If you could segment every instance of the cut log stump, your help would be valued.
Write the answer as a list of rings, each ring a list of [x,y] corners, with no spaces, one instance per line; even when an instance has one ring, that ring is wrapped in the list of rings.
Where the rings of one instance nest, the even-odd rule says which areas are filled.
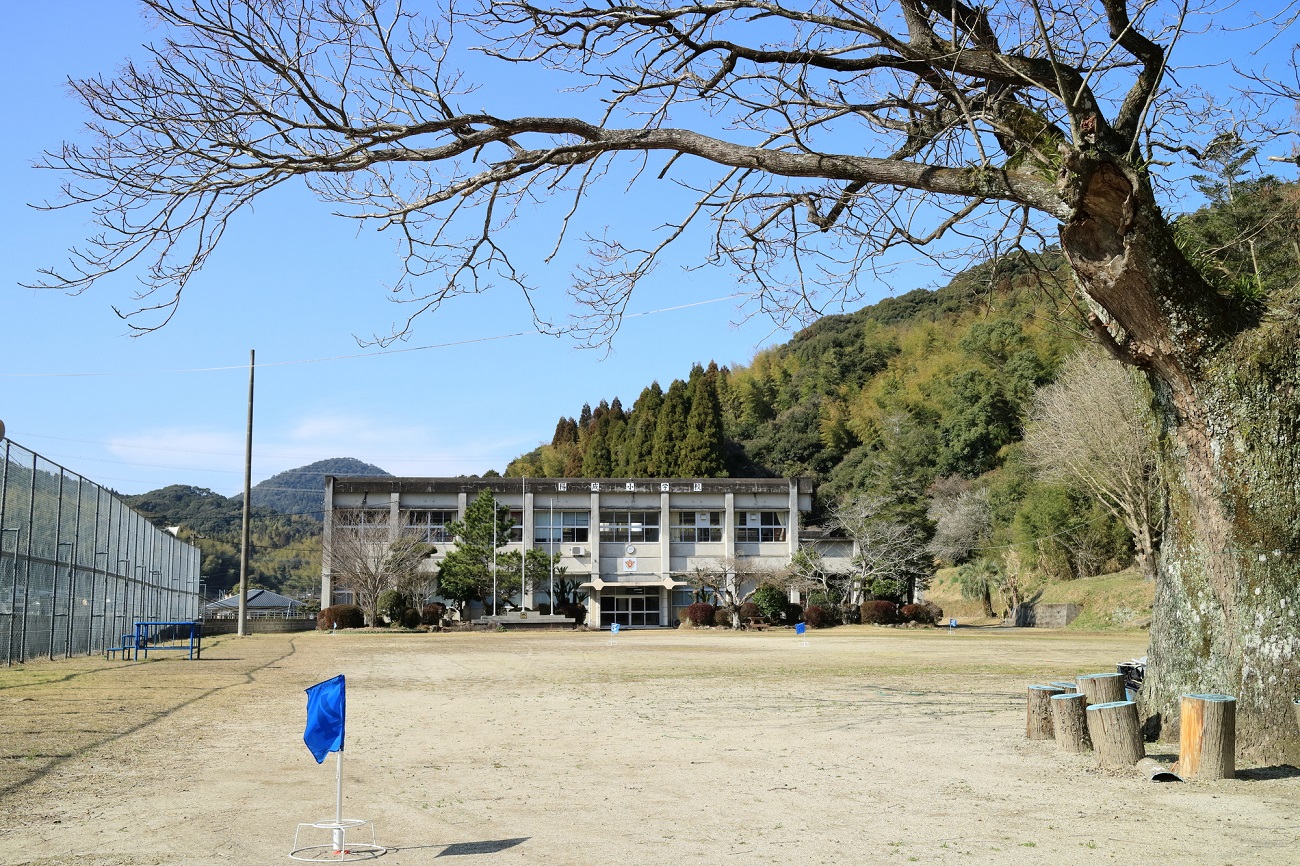
[[[1235,700],[1232,696],[1209,694],[1189,694],[1182,696],[1181,705],[1179,762],[1176,770],[1183,778],[1201,780],[1231,779],[1235,777]]]
[[[1104,769],[1128,769],[1145,757],[1145,750],[1141,738],[1135,701],[1113,701],[1088,706],[1086,711],[1088,732],[1098,757],[1100,766]]]
[[[1060,688],[1048,685],[1029,685],[1027,699],[1026,736],[1032,740],[1054,739],[1054,728],[1053,715],[1050,699],[1055,695],[1063,693]]]
[[[1118,673],[1098,673],[1077,676],[1078,691],[1087,696],[1086,705],[1116,702],[1121,702],[1127,700],[1123,676]]]
[[[1067,692],[1050,697],[1050,703],[1052,708],[1054,736],[1060,749],[1072,753],[1084,753],[1092,750],[1092,742],[1087,728],[1086,715],[1085,696],[1076,692]]]
[[[1300,699],[1295,699],[1293,702],[1293,708],[1295,712],[1297,727],[1300,728]]]
[[[1074,680],[1069,681],[1054,681],[1047,683],[1050,685],[1061,689],[1067,693],[1074,693],[1079,691],[1077,684]]]

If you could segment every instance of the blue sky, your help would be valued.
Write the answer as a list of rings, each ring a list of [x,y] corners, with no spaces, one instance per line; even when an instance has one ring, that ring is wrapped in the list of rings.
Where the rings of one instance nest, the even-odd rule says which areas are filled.
[[[789,337],[761,315],[745,321],[734,280],[723,272],[661,267],[639,291],[630,308],[635,311],[668,310],[626,320],[610,354],[576,348],[570,341],[534,334],[497,340],[485,338],[533,330],[527,308],[508,290],[458,300],[418,322],[411,341],[394,348],[458,344],[396,354],[302,363],[363,353],[353,336],[387,331],[405,313],[383,297],[396,269],[389,239],[335,217],[303,190],[281,189],[232,224],[217,255],[188,289],[176,319],[158,332],[133,339],[110,307],[130,304],[132,277],[120,274],[77,296],[21,288],[87,232],[86,212],[41,213],[25,205],[56,196],[58,177],[29,167],[41,150],[78,137],[85,118],[62,84],[66,78],[111,71],[152,37],[133,2],[68,0],[55,4],[7,3],[4,108],[12,124],[0,144],[0,413],[12,439],[83,475],[129,494],[180,482],[231,494],[241,487],[248,350],[259,353],[253,480],[326,457],[353,456],[403,475],[450,475],[504,468],[510,458],[549,438],[559,414],[576,414],[582,403],[617,396],[629,407],[643,385],[685,376],[693,362],[745,363],[757,348]],[[484,96],[516,101],[572,99],[516,79],[492,79]],[[552,311],[562,311],[567,266],[532,271]],[[654,220],[654,208],[629,208],[616,187],[597,205],[627,222]],[[898,281],[906,288],[944,282],[942,274],[917,270]],[[886,286],[866,285],[869,301],[890,293]],[[540,224],[538,245],[553,239]]]
[[[387,331],[405,312],[383,297],[396,265],[389,240],[335,217],[303,191],[285,190],[233,224],[220,252],[187,291],[178,316],[161,331],[133,339],[110,307],[129,303],[133,282],[118,276],[76,296],[21,288],[88,230],[85,212],[38,212],[25,205],[57,193],[57,177],[29,166],[42,149],[79,136],[84,117],[63,84],[65,78],[110,71],[151,36],[132,2],[15,4],[7,9],[5,116],[25,119],[0,140],[0,324],[0,415],[11,439],[101,483],[132,494],[172,483],[195,484],[229,495],[241,487],[249,348],[258,350],[253,481],[327,456],[353,456],[398,474],[445,475],[504,469],[507,460],[549,439],[560,412],[576,414],[583,402],[620,396],[628,406],[648,382],[686,376],[693,361],[745,362],[759,346],[787,337],[763,317],[736,327],[743,315],[736,298],[627,320],[611,354],[575,348],[571,341],[535,335],[349,360],[299,364],[289,362],[363,353],[353,336]],[[458,301],[421,320],[407,348],[465,341],[533,330],[527,311],[516,295],[504,290]],[[690,276],[663,267],[631,309],[648,311],[732,295],[737,288],[724,275]],[[568,274],[559,267],[552,274],[534,272],[548,293],[560,295]]]

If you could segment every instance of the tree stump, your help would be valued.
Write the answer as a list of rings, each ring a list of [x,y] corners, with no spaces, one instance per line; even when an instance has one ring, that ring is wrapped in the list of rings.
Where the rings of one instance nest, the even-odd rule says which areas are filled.
[[[1086,717],[1085,696],[1077,692],[1067,692],[1050,697],[1052,711],[1054,736],[1062,752],[1083,753],[1093,749],[1087,726]]]
[[[1057,694],[1061,694],[1062,690],[1056,687],[1047,685],[1028,685],[1026,733],[1027,738],[1033,740],[1054,739],[1053,715],[1050,699]]]
[[[1187,694],[1181,698],[1180,746],[1177,771],[1183,778],[1206,780],[1235,778],[1235,698],[1226,695],[1204,694]]]
[[[1075,681],[1071,680],[1072,681],[1055,681],[1049,682],[1049,685],[1062,689],[1065,693],[1077,693],[1079,690]]]
[[[1086,696],[1086,705],[1120,702],[1127,700],[1123,676],[1118,673],[1099,673],[1077,676],[1078,690]]]
[[[1103,769],[1129,769],[1145,756],[1145,750],[1141,738],[1135,701],[1112,701],[1088,706],[1086,712],[1088,732]]]

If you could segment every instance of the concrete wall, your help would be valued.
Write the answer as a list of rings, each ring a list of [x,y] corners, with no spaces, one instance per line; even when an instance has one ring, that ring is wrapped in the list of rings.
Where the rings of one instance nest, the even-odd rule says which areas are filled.
[[[1061,603],[1059,604],[1024,604],[1016,608],[1013,625],[1020,627],[1064,628],[1078,616],[1082,609],[1080,605],[1071,603]]]
[[[249,619],[246,623],[246,634],[275,634],[316,630],[316,620],[312,619]],[[234,619],[228,620],[205,620],[203,626],[203,636],[236,634],[238,630],[238,622]]]

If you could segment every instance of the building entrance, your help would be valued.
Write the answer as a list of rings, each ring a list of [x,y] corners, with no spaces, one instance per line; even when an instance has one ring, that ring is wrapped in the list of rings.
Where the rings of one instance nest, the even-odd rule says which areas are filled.
[[[601,619],[600,628],[608,628],[616,622],[622,627],[656,627],[660,626],[661,592],[660,587],[626,587],[622,588],[602,590],[600,600]]]

